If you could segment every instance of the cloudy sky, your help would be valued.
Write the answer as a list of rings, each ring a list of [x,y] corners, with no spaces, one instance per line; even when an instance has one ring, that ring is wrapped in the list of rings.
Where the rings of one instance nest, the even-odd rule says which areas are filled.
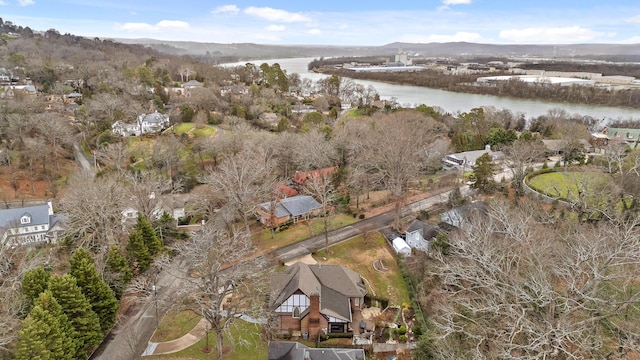
[[[37,30],[56,29],[60,32],[91,37],[110,38],[147,38],[207,42],[230,43],[349,45],[382,45],[397,41],[421,43],[459,41],[505,44],[636,43],[640,43],[640,0],[416,0],[352,1],[348,0],[282,1],[239,1],[231,2],[195,0],[0,0],[0,18]]]

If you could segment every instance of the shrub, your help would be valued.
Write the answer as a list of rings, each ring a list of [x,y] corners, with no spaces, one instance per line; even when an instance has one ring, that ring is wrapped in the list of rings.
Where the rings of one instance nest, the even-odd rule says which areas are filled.
[[[360,213],[362,214],[359,214],[358,218],[360,219],[364,219],[365,218],[365,214],[364,213]]]
[[[405,335],[407,331],[406,325],[403,324],[399,329],[398,331],[400,335]]]
[[[399,341],[402,343],[406,343],[408,339],[409,338],[405,335],[401,335],[399,338]]]
[[[421,326],[417,325],[413,327],[413,333],[416,337],[420,337],[422,334]]]

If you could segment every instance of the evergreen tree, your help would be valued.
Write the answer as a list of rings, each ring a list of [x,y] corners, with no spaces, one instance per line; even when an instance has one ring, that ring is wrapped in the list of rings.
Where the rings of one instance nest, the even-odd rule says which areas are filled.
[[[50,291],[47,290],[41,293],[34,306],[25,320],[16,345],[15,356],[15,360],[29,360],[33,359],[48,360],[70,360],[75,359],[76,352],[75,345],[73,341],[74,333],[66,315]]]
[[[146,270],[150,265],[152,259],[147,247],[144,242],[143,238],[139,231],[133,230],[129,235],[129,242],[127,246],[127,250],[131,258],[132,268],[137,269],[142,272]],[[137,266],[134,264],[137,263]]]
[[[30,308],[33,303],[43,291],[47,289],[50,276],[48,272],[41,267],[37,267],[29,270],[25,273],[22,282],[22,292],[27,300]]]
[[[147,248],[148,252],[151,257],[155,256],[162,248],[162,244],[161,242],[147,218],[140,214],[138,214],[136,226],[136,230],[140,233],[143,239],[144,243]]]
[[[122,255],[118,246],[114,245],[109,248],[106,256],[105,271],[105,278],[110,287],[114,292],[117,298],[121,297],[124,289],[131,280],[132,278],[132,273],[131,268],[127,262],[126,258]]]
[[[475,183],[470,186],[483,192],[488,192],[492,190],[495,186],[495,182],[493,178],[493,167],[492,158],[489,153],[485,153],[476,160],[476,164],[472,166],[473,172],[475,179]]]
[[[106,283],[101,278],[97,271],[90,253],[85,248],[78,248],[69,261],[71,265],[70,273],[76,280],[78,285],[89,302],[93,311],[98,315],[103,333],[107,333],[112,328],[115,323],[118,306],[118,302],[113,292]]]
[[[51,276],[49,283],[49,289],[59,304],[69,320],[76,334],[74,341],[76,345],[76,352],[75,357],[79,359],[86,359],[88,350],[97,346],[102,341],[102,333],[100,327],[100,321],[95,312],[91,309],[91,305],[78,286],[74,277],[68,273],[62,276]]]

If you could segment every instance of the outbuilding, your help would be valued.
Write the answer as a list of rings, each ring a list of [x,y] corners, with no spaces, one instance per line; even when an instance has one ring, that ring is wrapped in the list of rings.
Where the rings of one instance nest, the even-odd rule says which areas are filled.
[[[392,241],[392,245],[397,254],[400,254],[404,256],[410,256],[411,254],[411,248],[405,241],[405,240],[399,237],[397,237]]]

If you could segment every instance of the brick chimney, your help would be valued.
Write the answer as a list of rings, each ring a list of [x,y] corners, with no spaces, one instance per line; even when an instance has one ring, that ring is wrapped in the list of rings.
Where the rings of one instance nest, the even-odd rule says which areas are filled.
[[[308,331],[310,339],[314,339],[318,338],[320,331],[320,294],[314,294],[310,296],[309,319]]]

